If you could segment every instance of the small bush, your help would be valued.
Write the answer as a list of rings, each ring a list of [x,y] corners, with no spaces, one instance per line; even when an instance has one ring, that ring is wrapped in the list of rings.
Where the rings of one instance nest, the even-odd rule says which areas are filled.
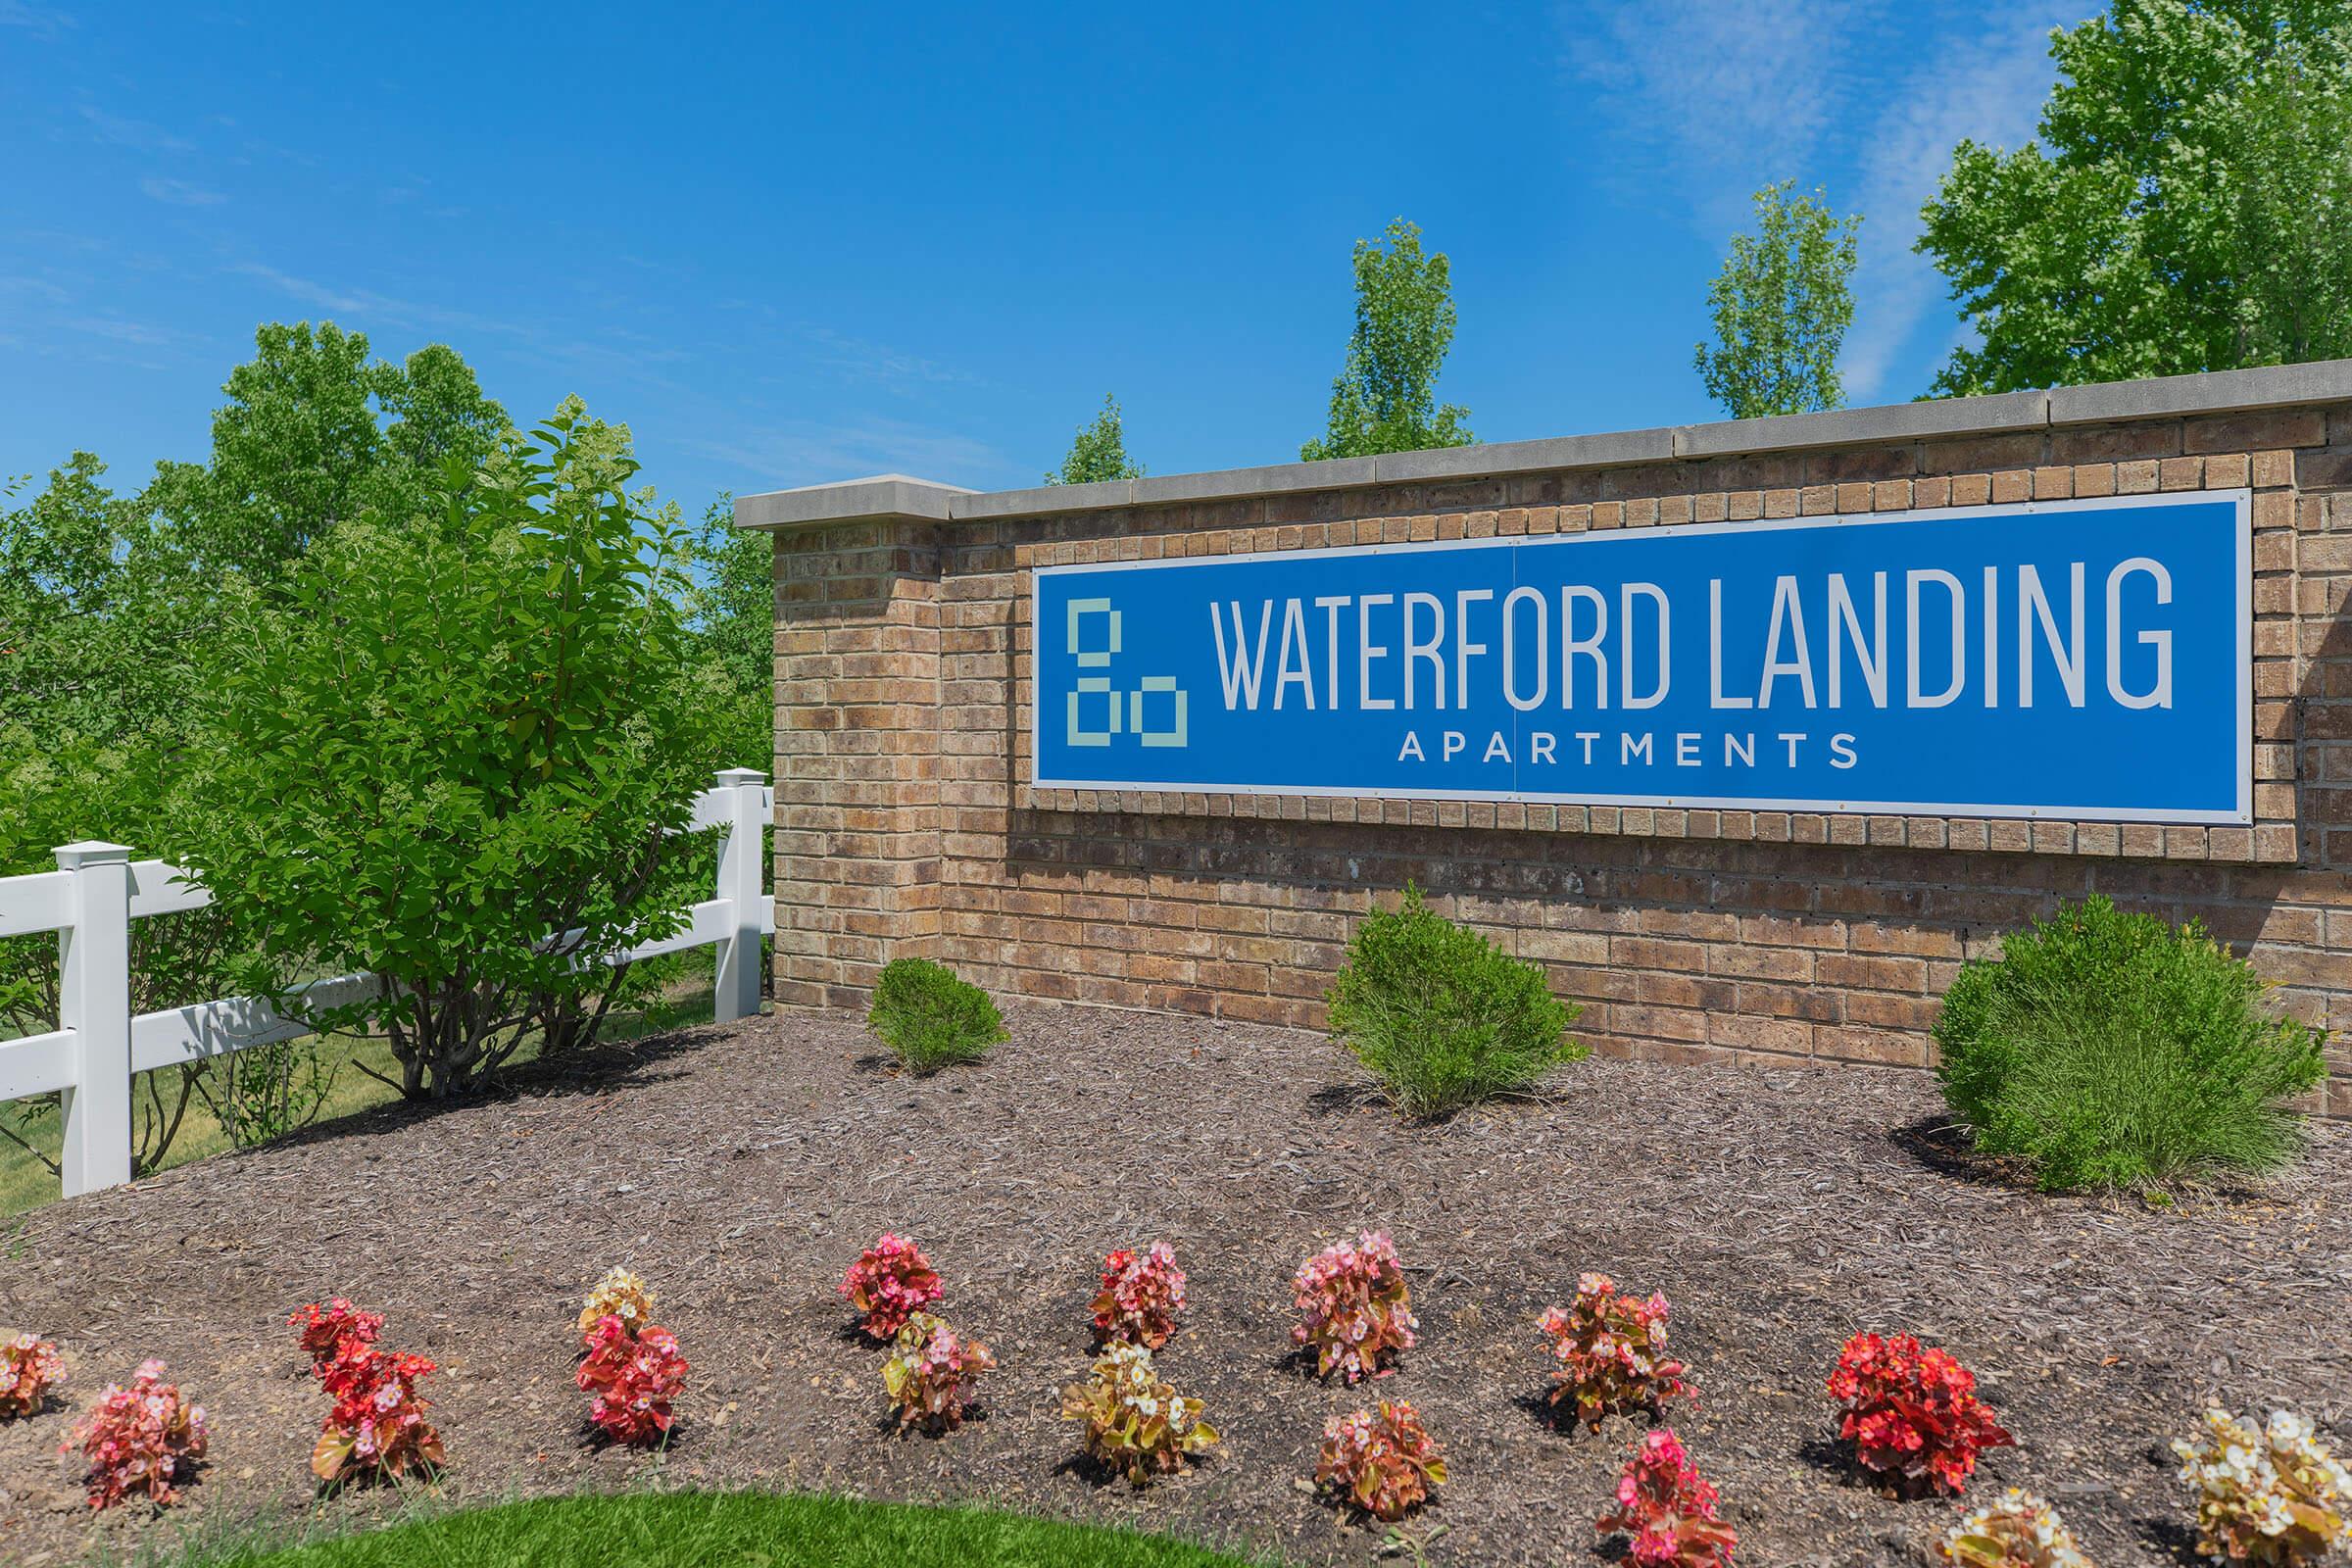
[[[1684,1446],[1670,1427],[1648,1432],[1620,1477],[1615,1507],[1598,1517],[1595,1527],[1603,1534],[1626,1534],[1633,1538],[1627,1560],[1647,1568],[1730,1568],[1737,1533],[1717,1517],[1717,1491],[1690,1463]]]
[[[2252,967],[2216,946],[2195,923],[2179,929],[2094,897],[2003,941],[2001,957],[1971,960],[1951,985],[1934,1031],[1945,1098],[1984,1152],[2026,1158],[2042,1187],[2143,1186],[2213,1170],[2264,1171],[2284,1163],[2302,1148],[2301,1119],[2281,1103],[2325,1079],[2321,1032],[2260,1010],[2263,983]]]
[[[1142,1488],[1155,1474],[1179,1471],[1187,1455],[1202,1452],[1220,1441],[1216,1430],[1201,1418],[1202,1401],[1182,1396],[1158,1377],[1151,1351],[1139,1346],[1112,1343],[1093,1364],[1090,1380],[1065,1390],[1061,1414],[1083,1423],[1086,1454]]]
[[[606,1314],[585,1336],[586,1354],[574,1377],[579,1390],[593,1395],[589,1419],[609,1440],[621,1445],[649,1445],[665,1437],[674,1423],[673,1403],[683,1390],[685,1374],[690,1369],[669,1331],[654,1324],[631,1325],[615,1314]]]
[[[2015,1439],[1995,1422],[1993,1412],[1975,1396],[1975,1375],[1940,1348],[1924,1348],[1915,1337],[1862,1333],[1848,1340],[1826,1391],[1845,1406],[1839,1437],[1854,1444],[1858,1463],[1911,1490],[1941,1488],[1956,1494],[1963,1491],[1983,1448],[2012,1445]]]
[[[626,1332],[633,1336],[652,1320],[655,1299],[643,1280],[625,1268],[614,1266],[592,1289],[578,1316],[577,1331],[584,1340],[595,1333],[602,1319],[608,1316],[617,1318]]]
[[[204,1456],[209,1442],[203,1408],[187,1403],[175,1386],[163,1382],[165,1363],[151,1359],[138,1366],[130,1388],[109,1383],[74,1435],[87,1463],[88,1501],[94,1510],[113,1506],[133,1492],[143,1493],[151,1504],[159,1508],[179,1500],[177,1487],[192,1476],[195,1462]]]
[[[1663,1398],[1692,1394],[1682,1376],[1686,1364],[1665,1356],[1669,1303],[1661,1294],[1642,1298],[1621,1294],[1608,1276],[1589,1272],[1580,1277],[1577,1297],[1569,1308],[1552,1307],[1539,1325],[1550,1343],[1557,1366],[1548,1399],[1555,1406],[1569,1400],[1576,1418],[1596,1429],[1609,1413],[1655,1412]]]
[[[909,1070],[924,1076],[946,1065],[979,1059],[1007,1037],[1000,1012],[986,991],[959,979],[942,965],[922,958],[901,958],[886,964],[877,980],[866,1026],[884,1041]]]
[[[1141,1258],[1128,1249],[1114,1250],[1105,1256],[1099,1293],[1092,1302],[1096,1332],[1102,1342],[1121,1341],[1156,1350],[1171,1339],[1186,1303],[1186,1278],[1167,1244],[1154,1242]]]
[[[1409,1291],[1395,1245],[1385,1233],[1364,1232],[1353,1242],[1339,1242],[1305,1261],[1294,1277],[1295,1306],[1303,1320],[1293,1328],[1294,1343],[1316,1351],[1318,1377],[1325,1377],[1338,1368],[1349,1385],[1379,1370],[1383,1362],[1414,1345],[1418,1320],[1409,1309]]]
[[[874,1341],[891,1341],[911,1315],[942,1298],[944,1292],[939,1275],[914,1242],[886,1232],[851,1265],[837,1291],[863,1314],[862,1328]]]
[[[1377,1413],[1359,1410],[1328,1422],[1320,1450],[1316,1481],[1342,1494],[1376,1520],[1395,1522],[1429,1499],[1431,1487],[1445,1483],[1446,1470],[1441,1446],[1429,1436],[1409,1402],[1382,1400]]]
[[[0,1342],[0,1420],[39,1414],[50,1392],[66,1379],[62,1358],[55,1343],[24,1332]]]
[[[2014,1487],[1999,1499],[1969,1514],[1936,1544],[1940,1558],[1958,1568],[2094,1568],[2055,1509],[2045,1499]]]
[[[306,1304],[289,1317],[288,1324],[302,1329],[301,1346],[313,1357],[314,1375],[334,1402],[314,1450],[310,1467],[321,1483],[331,1486],[362,1480],[399,1480],[413,1471],[428,1475],[447,1465],[439,1434],[423,1417],[430,1404],[416,1393],[417,1382],[437,1369],[434,1362],[423,1356],[378,1350],[375,1344],[383,1322],[381,1315],[363,1311],[339,1297],[325,1305]]]
[[[1485,938],[1428,909],[1418,889],[1409,887],[1398,909],[1370,911],[1348,944],[1344,963],[1326,994],[1331,1031],[1380,1079],[1393,1102],[1409,1115],[1432,1118],[1531,1083],[1555,1064],[1582,1059],[1589,1049],[1565,1036],[1565,1030],[1582,1009],[1551,997],[1540,966],[1509,957]]]
[[[2196,1490],[2199,1550],[2216,1560],[2246,1561],[2281,1568],[2304,1568],[2325,1558],[2334,1546],[2352,1544],[2352,1475],[2316,1438],[2312,1422],[2283,1410],[2274,1410],[2261,1431],[2222,1410],[2208,1410],[2202,1443],[2174,1442],[2174,1450],[2184,1462],[2180,1476]]]
[[[994,1368],[995,1356],[983,1343],[962,1338],[946,1322],[928,1313],[915,1312],[899,1331],[881,1375],[902,1428],[918,1425],[936,1433],[957,1427],[973,1397],[979,1375]]]

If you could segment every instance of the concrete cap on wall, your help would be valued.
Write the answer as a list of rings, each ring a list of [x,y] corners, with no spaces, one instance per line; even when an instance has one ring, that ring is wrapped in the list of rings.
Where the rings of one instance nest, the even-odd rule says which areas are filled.
[[[1626,431],[988,493],[894,474],[737,498],[735,526],[771,531],[831,522],[897,520],[948,522],[1068,514],[1143,505],[1202,502],[1571,470],[2029,431],[2064,426],[2260,411],[2293,406],[2352,402],[2352,358],[2325,362]]]

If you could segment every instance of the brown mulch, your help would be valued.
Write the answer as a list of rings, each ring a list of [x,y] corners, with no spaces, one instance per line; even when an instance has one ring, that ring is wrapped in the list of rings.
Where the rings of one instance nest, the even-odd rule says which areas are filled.
[[[456,1500],[629,1484],[657,1465],[667,1484],[828,1489],[874,1496],[968,1499],[1155,1529],[1314,1563],[1367,1561],[1383,1536],[1302,1491],[1325,1419],[1382,1395],[1411,1398],[1450,1452],[1431,1564],[1592,1563],[1611,1556],[1591,1525],[1641,1427],[1618,1419],[1594,1437],[1549,1427],[1536,1316],[1590,1268],[1667,1295],[1703,1401],[1672,1419],[1723,1494],[1744,1564],[1921,1562],[1954,1505],[1879,1495],[1843,1463],[1821,1383],[1848,1333],[1908,1328],[1970,1363],[2021,1446],[1988,1454],[1977,1490],[2025,1483],[2053,1496],[2105,1568],[2186,1560],[2185,1494],[2164,1446],[2212,1399],[2247,1411],[2288,1401],[2352,1449],[2352,1133],[2324,1127],[2304,1167],[2261,1191],[2204,1196],[2163,1212],[2132,1200],[2038,1196],[1976,1169],[1935,1131],[1932,1081],[1857,1068],[1762,1072],[1592,1060],[1562,1071],[1549,1099],[1492,1104],[1437,1126],[1406,1125],[1367,1096],[1352,1061],[1317,1036],[1183,1017],[1023,1006],[990,1061],[921,1080],[894,1076],[851,1016],[791,1014],[684,1034],[522,1083],[509,1099],[435,1111],[403,1106],[37,1212],[0,1242],[0,1321],[56,1336],[72,1355],[74,1406],[156,1354],[212,1412],[213,1463],[178,1514],[220,1520],[312,1506],[304,1464],[324,1405],[282,1319],[300,1301],[341,1292],[388,1314],[387,1344],[429,1352]],[[1139,1494],[1076,1466],[1057,1393],[1089,1363],[1088,1300],[1105,1249],[1168,1238],[1191,1276],[1192,1320],[1159,1359],[1228,1438],[1214,1459]],[[947,1316],[997,1349],[984,1419],[938,1441],[887,1432],[875,1349],[857,1342],[833,1286],[861,1246],[886,1227],[917,1236],[948,1279]],[[661,1459],[592,1446],[572,1379],[571,1319],[585,1286],[615,1260],[645,1273],[694,1367],[677,1444]],[[1315,1384],[1289,1355],[1287,1275],[1312,1248],[1362,1225],[1391,1229],[1410,1269],[1423,1339],[1396,1375],[1353,1392]],[[72,1413],[0,1425],[0,1559],[54,1562],[153,1530],[126,1508],[90,1525],[61,1445]],[[329,1519],[386,1507],[365,1491],[318,1505]]]

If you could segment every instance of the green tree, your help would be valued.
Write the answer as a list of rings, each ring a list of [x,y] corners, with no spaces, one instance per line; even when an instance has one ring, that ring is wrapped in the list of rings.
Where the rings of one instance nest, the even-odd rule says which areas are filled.
[[[213,571],[236,570],[263,581],[277,576],[333,527],[367,514],[403,521],[425,505],[445,462],[456,458],[470,471],[489,456],[510,421],[498,404],[483,397],[473,372],[454,351],[438,344],[419,349],[399,366],[369,358],[368,340],[328,323],[267,323],[256,331],[257,357],[233,370],[222,389],[229,401],[214,415],[209,464],[160,464],[148,500],[176,536],[180,548]]]
[[[2351,355],[2352,351],[2352,0],[2114,0],[2105,14],[2051,36],[2059,77],[2043,109],[2037,140],[2008,153],[1964,140],[1925,217],[1919,249],[1934,258],[1981,341],[1956,349],[1934,389],[1949,396]]]
[[[1058,471],[1044,475],[1049,485],[1119,480],[1143,477],[1145,469],[1130,460],[1124,447],[1122,412],[1114,397],[1106,393],[1102,411],[1088,423],[1080,427]]]
[[[1384,241],[1358,240],[1354,247],[1355,323],[1342,371],[1333,384],[1326,435],[1301,445],[1301,458],[1306,461],[1468,445],[1476,440],[1464,424],[1468,411],[1453,405],[1437,405],[1435,387],[1456,327],[1448,260],[1443,252],[1424,255],[1418,226],[1399,217],[1389,224]]]
[[[1850,281],[1855,265],[1860,217],[1838,217],[1820,192],[1795,195],[1792,181],[1783,181],[1755,191],[1756,232],[1733,235],[1725,262],[1707,293],[1717,342],[1695,347],[1695,366],[1710,395],[1736,418],[1815,412],[1841,406],[1845,397],[1836,362],[1854,312]]]
[[[749,767],[770,772],[774,758],[774,541],[768,533],[736,529],[731,496],[722,493],[707,510],[692,539],[693,574],[687,601],[692,643],[688,662],[717,689],[719,716],[714,721],[712,767]]]
[[[166,463],[137,495],[115,495],[97,457],[77,452],[27,504],[0,510],[0,875],[49,870],[55,844],[99,837],[171,858],[181,842],[204,717],[204,652],[222,635],[224,608],[252,586],[276,581],[318,541],[354,517],[411,518],[427,509],[434,478],[451,460],[471,467],[491,452],[507,418],[453,350],[429,345],[397,366],[369,359],[367,340],[333,326],[267,324],[256,331],[257,356],[229,374],[207,464]],[[314,1044],[297,1041],[141,1077],[133,1170],[144,1173],[163,1161],[192,1099],[205,1101],[236,1143],[256,1142],[308,1118],[328,1087]],[[229,930],[217,910],[197,910],[132,924],[132,1007],[145,1012],[236,993]],[[58,1001],[54,938],[0,938],[0,1028],[37,1032],[54,1026]],[[0,1114],[0,1136],[54,1112],[53,1102]]]
[[[685,527],[676,513],[625,488],[636,469],[625,428],[589,419],[573,399],[528,440],[514,435],[479,472],[453,459],[439,470],[428,517],[402,528],[366,516],[342,523],[308,553],[275,593],[243,592],[210,691],[218,692],[185,834],[185,860],[201,873],[234,927],[245,986],[318,1029],[367,1028],[384,1033],[406,1096],[438,1099],[479,1088],[536,1031],[556,1046],[591,1040],[630,976],[596,960],[683,923],[697,846],[680,836],[710,750],[710,695],[689,680]],[[320,970],[371,974],[376,991],[356,1001],[302,993],[301,981]]]

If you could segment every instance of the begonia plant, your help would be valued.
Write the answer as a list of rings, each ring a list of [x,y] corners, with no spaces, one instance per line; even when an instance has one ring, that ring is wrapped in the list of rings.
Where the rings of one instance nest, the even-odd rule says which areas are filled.
[[[40,1412],[51,1391],[67,1379],[62,1356],[55,1343],[27,1332],[0,1340],[0,1420],[31,1416]]]
[[[1382,1400],[1377,1411],[1358,1410],[1329,1421],[1320,1449],[1316,1480],[1376,1519],[1393,1523],[1429,1499],[1432,1487],[1445,1483],[1446,1470],[1442,1448],[1428,1433],[1409,1402]]]
[[[1096,1331],[1100,1340],[1132,1343],[1155,1350],[1163,1347],[1174,1333],[1186,1303],[1186,1275],[1176,1264],[1172,1250],[1163,1242],[1153,1242],[1140,1257],[1128,1249],[1113,1250],[1104,1258],[1100,1290],[1092,1304]]]
[[[653,1323],[634,1328],[615,1312],[600,1318],[585,1337],[585,1356],[574,1377],[578,1388],[593,1396],[589,1420],[611,1441],[624,1446],[656,1443],[667,1435],[674,1424],[673,1403],[682,1391],[688,1366],[671,1332]]]
[[[1956,1494],[1965,1488],[1982,1450],[2015,1443],[1975,1393],[1975,1375],[1944,1350],[1926,1348],[1913,1336],[1861,1333],[1846,1342],[1826,1391],[1844,1405],[1839,1437],[1853,1444],[1858,1463],[1911,1491],[1941,1489]]]
[[[837,1291],[861,1312],[864,1332],[876,1341],[890,1342],[911,1314],[943,1298],[942,1279],[914,1242],[886,1232],[851,1265]]]
[[[1569,1308],[1550,1307],[1539,1324],[1555,1359],[1554,1385],[1547,1397],[1554,1407],[1565,1405],[1575,1418],[1596,1429],[1607,1415],[1656,1410],[1667,1397],[1695,1396],[1683,1376],[1686,1364],[1665,1355],[1669,1302],[1657,1293],[1643,1298],[1620,1293],[1609,1276],[1588,1272],[1580,1277],[1577,1295]]]
[[[2039,1495],[2012,1487],[2003,1496],[1969,1513],[1936,1545],[1939,1558],[1957,1568],[2094,1568],[2054,1507]]]
[[[2256,1563],[2268,1568],[2307,1568],[2339,1546],[2352,1547],[2352,1474],[2318,1438],[2312,1421],[2285,1410],[2273,1410],[2261,1429],[2223,1410],[2209,1409],[2199,1442],[2175,1441],[2173,1449],[2183,1461],[2180,1475],[2195,1489],[2199,1550],[2219,1561]]]
[[[173,1503],[209,1446],[204,1409],[186,1401],[175,1385],[163,1382],[166,1366],[161,1360],[151,1359],[139,1365],[128,1388],[109,1383],[73,1436],[87,1465],[88,1501],[93,1510],[110,1507],[138,1492],[157,1509]]]
[[[338,1297],[323,1306],[307,1303],[288,1318],[289,1325],[301,1328],[301,1347],[312,1355],[314,1375],[333,1402],[313,1452],[310,1468],[323,1485],[336,1486],[358,1481],[402,1479],[413,1472],[428,1475],[446,1466],[446,1454],[438,1431],[423,1417],[430,1403],[416,1392],[418,1381],[436,1370],[435,1362],[424,1356],[380,1350],[374,1343],[382,1329],[382,1315],[360,1310]]]
[[[1091,1458],[1124,1475],[1139,1488],[1155,1475],[1179,1471],[1186,1456],[1202,1452],[1220,1441],[1216,1430],[1201,1418],[1202,1401],[1181,1396],[1157,1375],[1151,1350],[1136,1345],[1112,1343],[1094,1363],[1089,1380],[1065,1390],[1061,1414],[1084,1424],[1084,1448]]]
[[[1417,1320],[1409,1309],[1409,1291],[1395,1245],[1385,1233],[1366,1231],[1353,1241],[1341,1241],[1302,1263],[1294,1280],[1295,1304],[1302,1319],[1293,1330],[1294,1344],[1314,1349],[1318,1376],[1326,1377],[1338,1369],[1348,1384],[1382,1371],[1401,1349],[1412,1347]]]
[[[1599,1532],[1632,1537],[1627,1559],[1645,1568],[1730,1568],[1737,1533],[1717,1516],[1717,1491],[1690,1463],[1684,1446],[1671,1428],[1660,1427],[1646,1433],[1620,1477],[1613,1506],[1595,1521]]]
[[[939,1433],[957,1427],[974,1397],[978,1376],[996,1366],[994,1355],[983,1343],[962,1338],[946,1322],[926,1312],[914,1312],[899,1331],[881,1375],[902,1428],[916,1427]]]

